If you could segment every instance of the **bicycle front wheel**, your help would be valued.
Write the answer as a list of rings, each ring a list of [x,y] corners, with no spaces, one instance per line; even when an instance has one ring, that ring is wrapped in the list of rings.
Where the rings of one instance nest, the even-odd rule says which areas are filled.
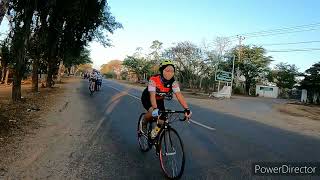
[[[160,134],[159,145],[160,148],[159,153],[159,157],[161,168],[167,178],[172,179],[177,179],[181,177],[183,173],[185,164],[185,155],[184,150],[183,143],[180,137],[175,129],[171,128],[167,129],[164,129],[161,135]]]
[[[140,149],[142,152],[146,152],[150,150],[151,147],[149,142],[148,139],[148,127],[150,126],[147,126],[146,132],[144,132],[142,126],[143,120],[145,113],[142,113],[139,118],[137,128],[137,136]]]

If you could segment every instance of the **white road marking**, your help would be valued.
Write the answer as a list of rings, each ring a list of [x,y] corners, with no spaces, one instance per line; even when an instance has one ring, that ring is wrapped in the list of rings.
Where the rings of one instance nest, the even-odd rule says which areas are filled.
[[[209,130],[213,130],[211,131],[217,130],[215,128],[208,126],[194,120],[190,119],[189,121],[193,123]],[[108,87],[109,87],[116,90],[120,92],[124,92],[123,91],[119,89],[109,85]],[[136,96],[132,95],[128,93],[126,94],[136,99],[140,100],[140,98]]]
[[[125,93],[128,95],[136,99],[140,100],[141,99],[137,97],[128,93]],[[109,87],[114,89],[120,92],[124,92],[114,87],[110,86]]]
[[[212,131],[217,130],[215,128],[205,125],[194,120],[190,119],[189,121],[195,124],[210,130],[214,130]]]

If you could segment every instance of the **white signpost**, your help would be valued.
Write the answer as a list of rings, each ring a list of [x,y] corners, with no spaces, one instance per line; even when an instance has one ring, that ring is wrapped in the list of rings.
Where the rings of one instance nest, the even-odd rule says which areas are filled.
[[[232,70],[232,72],[229,72],[220,70],[216,72],[215,76],[215,80],[218,81],[218,92],[216,92],[212,93],[209,97],[212,95],[216,97],[225,97],[230,98],[231,96],[232,91],[232,87],[234,76],[234,66],[235,56],[233,56],[233,65]],[[220,84],[221,82],[225,83],[224,87],[220,90]],[[224,57],[227,58],[232,58],[232,57],[228,56]]]

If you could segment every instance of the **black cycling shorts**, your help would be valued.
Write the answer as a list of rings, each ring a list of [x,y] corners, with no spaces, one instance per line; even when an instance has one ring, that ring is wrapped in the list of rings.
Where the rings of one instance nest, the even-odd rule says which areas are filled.
[[[141,101],[143,105],[144,108],[148,111],[152,105],[150,99],[150,94],[147,88],[143,91],[141,98]],[[159,100],[155,101],[157,102],[157,108],[162,111],[165,111],[164,99]]]

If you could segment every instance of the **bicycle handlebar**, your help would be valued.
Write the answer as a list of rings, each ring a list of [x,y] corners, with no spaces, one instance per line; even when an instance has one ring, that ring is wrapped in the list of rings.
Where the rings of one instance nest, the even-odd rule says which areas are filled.
[[[179,114],[177,113],[181,114],[179,113],[183,114],[186,112],[184,111],[178,111],[170,110],[167,110],[163,111],[159,111],[160,114],[174,114],[176,113]],[[179,121],[186,121],[186,117],[182,118],[184,119],[179,118]]]
[[[185,113],[185,111],[176,111],[170,110],[166,110],[164,111],[159,111],[159,113],[169,114],[178,113]]]

